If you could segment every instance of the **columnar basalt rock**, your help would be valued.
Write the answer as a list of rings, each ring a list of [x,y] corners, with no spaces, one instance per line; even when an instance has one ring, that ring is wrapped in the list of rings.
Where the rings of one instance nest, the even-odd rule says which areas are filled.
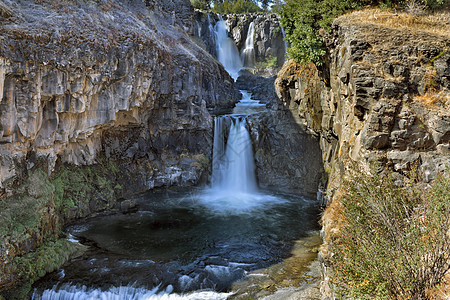
[[[303,125],[319,135],[325,169],[329,176],[327,196],[330,201],[339,189],[341,178],[346,176],[347,170],[356,164],[367,169],[372,161],[377,161],[381,167],[388,167],[398,172],[399,176],[406,175],[413,165],[417,165],[422,178],[427,182],[432,180],[450,164],[450,116],[449,112],[450,98],[449,87],[450,53],[446,47],[450,41],[444,36],[415,33],[405,30],[398,30],[370,24],[353,24],[346,22],[346,18],[339,18],[334,22],[332,33],[325,37],[328,50],[325,66],[319,71],[314,65],[304,66],[297,65],[292,61],[288,61],[280,72],[276,81],[276,90],[279,97]],[[330,213],[323,216],[323,233],[325,242],[330,241],[328,236],[333,234],[334,223]],[[325,273],[323,289],[325,297],[331,296],[329,277]],[[322,255],[326,258],[326,243]]]
[[[120,191],[118,197],[127,191],[136,192],[160,186],[198,184],[207,173],[212,144],[212,121],[208,109],[232,106],[238,96],[233,87],[233,81],[223,67],[191,39],[194,29],[193,10],[188,1],[135,1],[131,4],[115,1],[88,2],[43,0],[45,1],[4,1],[0,7],[0,128],[0,219],[14,206],[18,210],[31,208],[19,206],[33,201],[15,201],[11,199],[42,199],[26,192],[28,179],[38,169],[42,169],[49,175],[58,174],[59,166],[94,166],[110,160],[121,170],[122,175],[111,179]],[[39,246],[44,240],[36,239],[23,251],[22,245],[36,232],[41,236],[49,233],[41,223],[48,219],[43,212],[41,221],[14,225],[24,227],[18,239],[12,238],[9,230],[0,231],[0,289],[11,286],[19,280],[9,266],[15,255],[23,255]],[[76,206],[66,211],[69,215],[61,219],[83,217],[114,204],[108,197],[98,194],[98,205]],[[44,207],[55,210],[54,196],[61,191],[48,189],[48,202],[40,201]],[[105,184],[100,180],[94,189],[103,190]],[[0,229],[12,228],[7,224]]]

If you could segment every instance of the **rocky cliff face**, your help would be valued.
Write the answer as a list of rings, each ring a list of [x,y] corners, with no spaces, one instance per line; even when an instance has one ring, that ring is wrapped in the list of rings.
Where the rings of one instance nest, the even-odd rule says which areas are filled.
[[[0,229],[0,288],[9,287],[20,279],[10,268],[13,258],[26,254],[44,243],[43,237],[58,231],[45,229],[55,227],[58,221],[54,214],[61,210],[58,195],[67,200],[70,184],[81,184],[71,190],[72,194],[91,178],[89,168],[105,168],[104,178],[96,177],[97,183],[89,191],[96,194],[97,204],[81,204],[88,195],[79,193],[66,209],[64,218],[81,217],[114,204],[114,199],[129,191],[134,192],[161,186],[197,184],[208,167],[212,137],[212,121],[207,109],[232,106],[237,96],[231,78],[214,58],[190,39],[194,29],[193,10],[188,1],[134,1],[128,4],[120,1],[108,1],[92,2],[43,0],[39,1],[3,1],[0,6],[0,200],[2,225]],[[40,168],[58,184],[45,181],[50,187],[44,197],[29,187]],[[19,210],[33,209],[37,202],[41,211],[34,222],[21,221],[13,215]],[[117,186],[105,195],[106,179]],[[118,167],[122,175],[113,176]]]
[[[336,20],[331,35],[325,37],[328,49],[326,66],[320,72],[314,65],[300,66],[290,61],[285,64],[276,81],[277,94],[306,127],[320,135],[320,141],[325,169],[329,176],[327,195],[330,202],[339,186],[340,179],[346,175],[346,170],[356,164],[367,168],[371,161],[378,161],[381,167],[387,166],[398,172],[400,177],[411,168],[412,164],[417,164],[425,181],[430,181],[450,163],[450,95],[449,91],[450,53],[446,47],[450,41],[445,36],[415,33],[410,31],[394,29],[374,24],[359,24],[344,17]],[[332,241],[334,223],[330,214],[325,213],[322,221],[324,226],[323,234],[325,243]],[[324,295],[330,295],[327,273],[325,273]],[[325,259],[326,270],[326,243],[322,254]]]
[[[248,121],[254,149],[256,172],[260,187],[301,194],[315,198],[319,184],[323,185],[325,180],[318,137],[310,133],[297,117],[292,114],[276,95],[274,83],[276,77],[265,78],[261,76],[256,76],[247,71],[241,71],[241,75],[236,82],[237,88],[250,91],[254,99],[266,104],[267,111],[249,116]]]

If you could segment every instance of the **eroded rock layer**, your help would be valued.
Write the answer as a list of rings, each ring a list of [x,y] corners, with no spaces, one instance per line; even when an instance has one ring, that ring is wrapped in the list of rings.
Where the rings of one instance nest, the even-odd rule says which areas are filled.
[[[400,178],[416,165],[422,177],[427,183],[432,180],[449,165],[450,161],[450,80],[450,53],[447,46],[450,42],[445,36],[401,30],[370,24],[358,24],[341,17],[335,21],[331,35],[325,37],[328,50],[325,66],[319,71],[314,65],[300,66],[291,61],[285,64],[276,81],[277,94],[303,125],[319,135],[325,170],[329,176],[327,198],[331,201],[348,169],[357,166],[368,169],[370,162],[377,161],[381,168],[388,167],[398,172]],[[334,221],[332,214],[325,214],[322,220],[325,243],[332,241]],[[323,290],[325,296],[330,296],[327,273],[325,271]],[[326,243],[322,253],[326,265],[327,250]]]
[[[0,228],[0,289],[10,287],[20,281],[22,275],[11,267],[16,257],[26,254],[40,246],[46,238],[57,233],[58,215],[67,221],[73,218],[82,217],[115,205],[116,199],[126,192],[136,192],[160,186],[197,184],[208,169],[212,138],[212,121],[207,109],[233,106],[236,96],[231,78],[212,56],[191,40],[194,28],[193,10],[188,1],[61,1],[6,1],[0,3],[0,200],[2,224]],[[35,208],[39,213],[29,222],[16,217],[17,211],[23,210],[26,217]],[[35,192],[31,185],[37,182],[46,186],[44,195]]]

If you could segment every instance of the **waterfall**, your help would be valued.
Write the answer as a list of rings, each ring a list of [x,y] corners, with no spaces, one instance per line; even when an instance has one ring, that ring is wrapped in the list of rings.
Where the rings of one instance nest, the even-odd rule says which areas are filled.
[[[216,42],[215,30],[214,30],[211,20],[209,13],[208,16],[208,22],[209,36],[212,40],[214,45],[215,41]]]
[[[239,116],[237,117],[231,117],[231,122],[228,139],[225,147],[223,121],[224,117],[216,117],[215,123],[216,127],[215,130],[213,156],[213,177],[212,188],[216,190],[220,190],[224,192],[232,192],[237,194],[242,193],[252,193],[257,192],[255,174],[255,170],[252,146],[249,132],[246,128],[246,121],[244,117]]]
[[[222,19],[216,23],[215,28],[216,42],[217,54],[219,62],[223,65],[227,72],[236,80],[238,76],[238,72],[242,69],[243,65],[239,56],[239,52],[232,39],[228,35],[228,33],[225,22]]]
[[[280,26],[283,38],[284,46],[285,50],[284,48],[285,52],[286,52],[288,48],[288,44],[286,40],[286,36],[284,28],[283,28],[280,23],[279,26]]]
[[[197,34],[198,38],[201,38],[201,33],[202,29],[200,24],[196,19],[195,24],[195,28],[197,28]]]
[[[214,186],[221,180],[222,167],[222,162],[224,158],[225,152],[225,141],[224,134],[225,130],[224,121],[225,117],[215,117],[214,122],[214,137],[213,154],[212,173],[212,177],[211,181]]]
[[[245,43],[245,47],[242,51],[241,58],[245,67],[254,67],[255,65],[255,61],[254,40],[254,22],[251,22],[249,26]]]
[[[256,183],[255,167],[252,144],[249,132],[246,127],[247,119],[248,115],[260,112],[265,109],[265,105],[256,100],[251,100],[251,94],[245,91],[241,91],[243,95],[243,99],[237,104],[231,115],[216,116],[214,122],[214,132],[213,155],[212,173],[211,186],[205,189],[200,196],[199,202],[211,211],[220,215],[225,214],[231,214],[236,215],[250,213],[255,210],[264,209],[275,203],[281,203],[285,200],[260,192]]]

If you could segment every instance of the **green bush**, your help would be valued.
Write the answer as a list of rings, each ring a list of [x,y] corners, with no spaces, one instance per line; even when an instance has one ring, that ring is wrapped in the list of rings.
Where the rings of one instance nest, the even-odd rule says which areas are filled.
[[[286,31],[286,40],[292,45],[288,50],[289,57],[294,59],[299,63],[305,63],[314,62],[317,66],[322,64],[322,58],[325,54],[325,48],[322,41],[322,37],[318,33],[321,28],[329,30],[332,22],[336,17],[351,9],[354,9],[363,5],[373,3],[369,0],[318,0],[288,0],[282,8],[280,12],[282,18],[281,22]]]
[[[391,173],[383,176],[372,170],[370,175],[360,171],[355,173],[351,180],[346,181],[340,201],[342,226],[338,238],[334,240],[331,249],[334,254],[331,259],[335,271],[334,282],[340,294],[360,299],[425,299],[427,289],[439,283],[450,268],[450,237],[448,233],[450,229],[450,175],[440,175],[428,189],[414,181],[414,175],[401,186]]]
[[[398,6],[403,7],[412,2],[422,3],[428,8],[436,8],[445,6],[446,0],[407,0],[403,1],[397,0],[388,0],[382,1],[366,0],[287,0],[285,5],[279,10],[282,25],[285,29],[286,35],[286,40],[290,43],[290,47],[287,52],[290,58],[295,59],[297,63],[305,63],[313,62],[319,66],[323,64],[323,57],[326,53],[322,38],[319,34],[319,30],[322,29],[329,31],[333,20],[340,15],[352,10],[369,5],[379,5],[383,7],[390,6]]]
[[[236,14],[247,13],[260,12],[263,10],[257,5],[256,1],[250,0],[233,0],[235,1],[229,0],[214,0],[213,10],[215,13],[226,14]]]
[[[261,62],[258,63],[258,67],[264,68],[265,69],[269,68],[273,68],[277,67],[278,63],[277,57],[268,56],[265,61]]]
[[[195,8],[198,9],[205,10],[209,9],[209,0],[190,0],[191,5]]]

